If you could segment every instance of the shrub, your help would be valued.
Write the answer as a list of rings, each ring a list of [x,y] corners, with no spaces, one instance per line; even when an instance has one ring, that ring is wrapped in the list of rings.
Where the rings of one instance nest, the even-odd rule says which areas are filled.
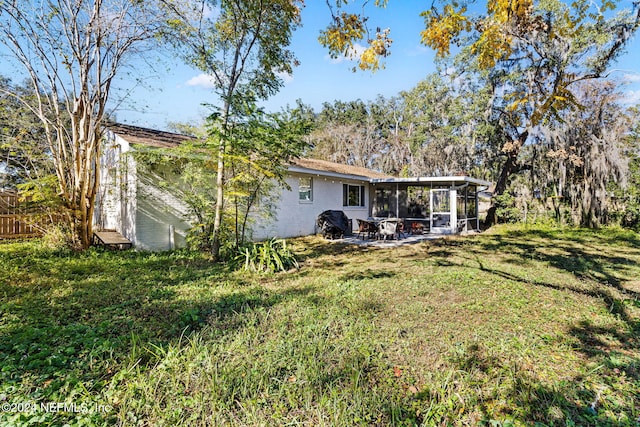
[[[294,254],[289,249],[284,239],[279,239],[274,238],[260,243],[254,243],[249,246],[240,249],[237,261],[242,264],[242,269],[246,271],[250,271],[262,273],[272,273],[280,271],[286,271],[292,268],[299,268],[299,265]]]
[[[521,221],[522,217],[521,211],[517,208],[516,203],[514,196],[508,193],[503,194],[494,197],[494,204],[496,208],[496,215],[498,222],[503,223],[516,223]]]
[[[73,236],[67,226],[58,224],[59,225],[52,225],[45,228],[42,238],[43,247],[52,251],[61,251],[67,249],[72,249],[76,247]]]
[[[640,228],[640,203],[629,203],[622,214],[621,223],[622,226],[627,228],[638,229]]]

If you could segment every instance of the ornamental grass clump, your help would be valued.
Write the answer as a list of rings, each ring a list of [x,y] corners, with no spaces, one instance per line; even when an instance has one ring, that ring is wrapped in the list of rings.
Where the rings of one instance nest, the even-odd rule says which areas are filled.
[[[294,254],[288,247],[284,239],[279,239],[273,238],[264,242],[254,243],[249,246],[240,249],[240,253],[237,258],[239,264],[243,262],[241,269],[261,273],[268,273],[283,272],[293,268],[299,268],[299,265]]]

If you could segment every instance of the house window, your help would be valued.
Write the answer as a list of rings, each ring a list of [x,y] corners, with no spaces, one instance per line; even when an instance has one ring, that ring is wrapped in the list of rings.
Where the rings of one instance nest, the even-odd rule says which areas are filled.
[[[299,202],[312,202],[313,198],[312,183],[313,183],[312,178],[308,177],[300,177],[299,180]]]
[[[343,184],[343,206],[350,207],[363,207],[365,204],[365,187],[360,185]]]

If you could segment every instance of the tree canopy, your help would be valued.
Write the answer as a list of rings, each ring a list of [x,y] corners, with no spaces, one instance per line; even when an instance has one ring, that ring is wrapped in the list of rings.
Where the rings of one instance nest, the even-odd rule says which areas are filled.
[[[22,69],[32,90],[33,96],[25,97],[18,91],[6,86],[1,89],[18,100],[40,120],[51,156],[54,162],[58,190],[67,214],[74,239],[78,247],[85,248],[90,244],[94,208],[97,189],[100,153],[103,125],[115,78],[126,64],[155,44],[159,36],[166,31],[169,1],[102,0],[91,1],[53,0],[42,2],[27,2],[15,0],[0,1],[0,42],[7,48],[9,64]]]
[[[558,0],[516,1],[489,0],[482,13],[475,2],[446,1],[433,4],[431,8],[420,13],[425,19],[425,28],[420,35],[422,43],[434,49],[440,59],[446,58],[455,51],[455,72],[474,76],[477,81],[485,82],[490,91],[487,121],[493,126],[492,144],[495,155],[501,157],[501,165],[495,191],[498,196],[505,191],[512,176],[532,167],[523,154],[523,147],[543,141],[538,136],[541,130],[565,121],[566,117],[583,109],[579,94],[584,82],[606,78],[609,70],[639,26],[640,20],[640,5],[634,2],[629,9],[618,10],[618,3],[606,0],[599,4],[586,0],[578,0],[569,4]],[[346,13],[346,1],[330,2],[333,20],[319,39],[333,56],[348,54],[356,41],[366,41],[369,47],[359,58],[360,69],[377,70],[381,59],[390,53],[391,40],[389,30],[378,32],[375,38],[368,34],[368,18],[365,13]],[[379,36],[386,40],[385,49],[377,49]],[[375,1],[374,6],[386,7],[387,1]],[[430,124],[437,126],[438,116]],[[494,219],[490,210],[489,221]]]
[[[282,85],[281,74],[290,74],[297,61],[293,53],[288,49],[293,31],[300,23],[301,1],[281,0],[223,0],[219,2],[205,0],[195,3],[201,5],[189,14],[183,14],[179,21],[174,22],[174,38],[177,47],[186,60],[213,78],[215,85],[214,91],[222,101],[222,106],[214,111],[210,119],[217,127],[210,135],[212,157],[216,158],[216,192],[212,251],[213,257],[218,257],[221,243],[221,229],[225,198],[226,161],[228,146],[235,139],[234,131],[239,128],[235,124],[245,122],[245,114],[257,100],[265,99],[277,92]],[[216,13],[210,13],[215,7]]]
[[[45,131],[41,122],[35,114],[15,97],[7,94],[9,90],[19,94],[22,99],[32,99],[34,96],[29,87],[13,85],[9,79],[0,76],[0,188],[15,188],[20,184],[35,180],[46,181],[50,176],[55,174],[49,148],[46,142]]]

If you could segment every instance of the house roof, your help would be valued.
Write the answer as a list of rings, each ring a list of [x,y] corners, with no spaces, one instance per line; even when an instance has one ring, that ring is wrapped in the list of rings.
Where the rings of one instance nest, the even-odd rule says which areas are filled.
[[[130,125],[112,122],[106,125],[107,130],[127,140],[129,143],[161,148],[171,148],[176,147],[182,143],[195,138],[195,137],[187,135],[151,129]]]
[[[128,142],[132,144],[138,144],[151,147],[168,148],[176,147],[186,141],[194,139],[195,137],[187,135],[157,130],[119,123],[111,122],[106,125],[107,130],[123,138]],[[374,178],[390,178],[390,176],[366,168],[336,163],[322,160],[305,158],[295,158],[290,160],[290,170],[301,172],[310,172],[324,174],[336,174],[369,179]]]
[[[396,178],[367,168],[308,158],[292,158],[289,163],[289,170],[293,172],[307,173],[328,176],[366,180],[372,183],[413,183],[417,184],[450,182],[455,183],[470,183],[483,186],[491,186],[491,182],[464,176]],[[151,147],[170,148],[176,147],[184,142],[194,139],[193,136],[163,131],[112,122],[105,126],[108,130],[134,144],[139,144]]]
[[[429,177],[392,178],[380,179],[372,179],[371,182],[375,184],[380,183],[401,183],[421,185],[419,184],[445,184],[450,183],[454,185],[459,185],[467,183],[488,187],[492,185],[492,182],[480,179],[470,177],[463,175],[458,176],[451,176]]]
[[[313,172],[325,175],[343,175],[369,179],[375,178],[380,179],[387,179],[391,178],[390,176],[367,168],[336,163],[322,160],[306,158],[295,158],[290,160],[290,165],[289,170],[297,172]]]

